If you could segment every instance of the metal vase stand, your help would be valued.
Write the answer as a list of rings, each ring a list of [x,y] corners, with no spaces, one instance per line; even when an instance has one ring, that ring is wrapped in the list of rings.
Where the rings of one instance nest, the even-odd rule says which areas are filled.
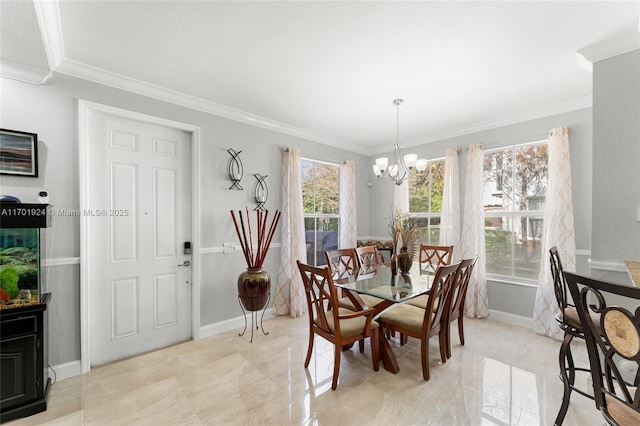
[[[248,310],[251,314],[251,335],[250,344],[253,340],[253,335],[254,323],[256,331],[258,329],[257,318],[259,310],[253,310],[245,309],[242,299],[247,299],[248,297],[244,297],[238,296],[239,304],[243,312],[245,323],[243,331],[238,336],[242,336],[245,334],[248,322],[246,316]],[[263,327],[263,323],[264,315],[270,299],[270,293],[269,291],[267,301],[264,306],[260,320],[260,328],[265,336],[270,332],[265,331]]]

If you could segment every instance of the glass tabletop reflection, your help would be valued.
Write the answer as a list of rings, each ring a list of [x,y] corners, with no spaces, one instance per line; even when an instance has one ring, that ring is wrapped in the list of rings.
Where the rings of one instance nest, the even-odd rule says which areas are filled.
[[[418,262],[414,262],[409,273],[403,274],[393,275],[391,266],[387,264],[369,266],[345,272],[336,272],[333,277],[334,282],[336,286],[344,289],[354,291],[360,294],[365,294],[378,297],[396,303],[400,303],[417,296],[428,292],[431,286],[433,275],[427,274],[421,274],[420,267]]]

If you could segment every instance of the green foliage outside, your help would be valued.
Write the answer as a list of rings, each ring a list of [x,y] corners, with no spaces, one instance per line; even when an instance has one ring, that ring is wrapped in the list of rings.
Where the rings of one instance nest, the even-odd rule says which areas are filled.
[[[303,212],[306,214],[339,214],[339,167],[306,161],[302,161],[302,182],[303,204]]]
[[[540,266],[540,257],[531,253],[536,254],[540,252],[540,241],[534,241],[530,242],[531,245],[515,242],[514,250],[512,255],[512,239],[515,237],[511,231],[495,229],[485,229],[486,271],[493,274],[509,276],[516,276],[522,278],[533,279],[537,279]]]
[[[426,173],[420,174],[413,174],[409,180],[409,211],[412,213],[437,213],[442,211],[442,202],[444,183],[444,160],[430,162]]]

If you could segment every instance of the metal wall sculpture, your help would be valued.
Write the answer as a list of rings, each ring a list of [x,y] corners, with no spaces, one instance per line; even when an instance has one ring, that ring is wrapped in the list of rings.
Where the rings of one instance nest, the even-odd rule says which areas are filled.
[[[263,211],[267,209],[265,209],[265,204],[267,200],[268,196],[268,187],[265,181],[268,175],[253,174],[257,181],[255,188],[255,200],[257,204],[256,208],[253,210],[259,210]]]
[[[231,159],[229,162],[228,169],[229,177],[233,184],[228,188],[231,189],[243,190],[243,188],[240,184],[243,174],[243,167],[242,162],[239,155],[242,151],[236,151],[231,148],[226,151],[231,155]]]

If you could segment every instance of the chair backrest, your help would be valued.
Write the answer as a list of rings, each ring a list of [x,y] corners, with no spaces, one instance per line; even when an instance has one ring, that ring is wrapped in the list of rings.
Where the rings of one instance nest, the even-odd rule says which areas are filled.
[[[444,265],[437,268],[428,296],[427,303],[425,307],[425,315],[422,330],[429,336],[438,332],[441,327],[441,323],[445,316],[446,302],[450,290],[455,284],[456,277],[461,261],[451,265]]]
[[[450,264],[453,251],[453,246],[441,246],[420,244],[419,261],[422,272],[430,273],[434,273],[438,266]]]
[[[358,268],[358,257],[354,248],[350,248],[348,249],[342,249],[325,251],[326,258],[331,272],[348,273]]]
[[[329,335],[335,334],[329,328],[329,317],[333,317],[331,321],[335,324],[335,330],[337,335],[339,335],[339,321],[337,321],[338,307],[338,301],[337,290],[332,279],[332,274],[328,267],[324,267],[320,268],[304,264],[299,261],[296,262],[302,278],[306,295],[308,312],[311,325],[317,327]]]
[[[454,285],[451,289],[448,304],[448,309],[449,321],[452,321],[462,315],[464,310],[466,296],[469,283],[478,256],[467,259],[463,259],[460,263]]]
[[[356,248],[356,253],[358,258],[358,262],[360,267],[368,267],[373,265],[377,265],[381,264],[381,257],[376,246],[365,246]]]
[[[564,311],[567,306],[574,306],[568,303],[567,294],[567,284],[563,272],[563,266],[556,246],[549,249],[550,257],[550,266],[554,287],[554,292],[557,304],[564,318]]]
[[[608,423],[620,425],[640,425],[640,388],[638,387],[640,363],[640,288],[616,284],[578,275],[568,272],[563,273],[578,313],[584,334],[588,352],[596,406],[602,413]],[[625,377],[623,371],[627,369],[626,364],[635,372],[635,377]],[[594,318],[598,318],[599,313],[600,325],[594,324]],[[619,368],[625,364],[625,369]]]

